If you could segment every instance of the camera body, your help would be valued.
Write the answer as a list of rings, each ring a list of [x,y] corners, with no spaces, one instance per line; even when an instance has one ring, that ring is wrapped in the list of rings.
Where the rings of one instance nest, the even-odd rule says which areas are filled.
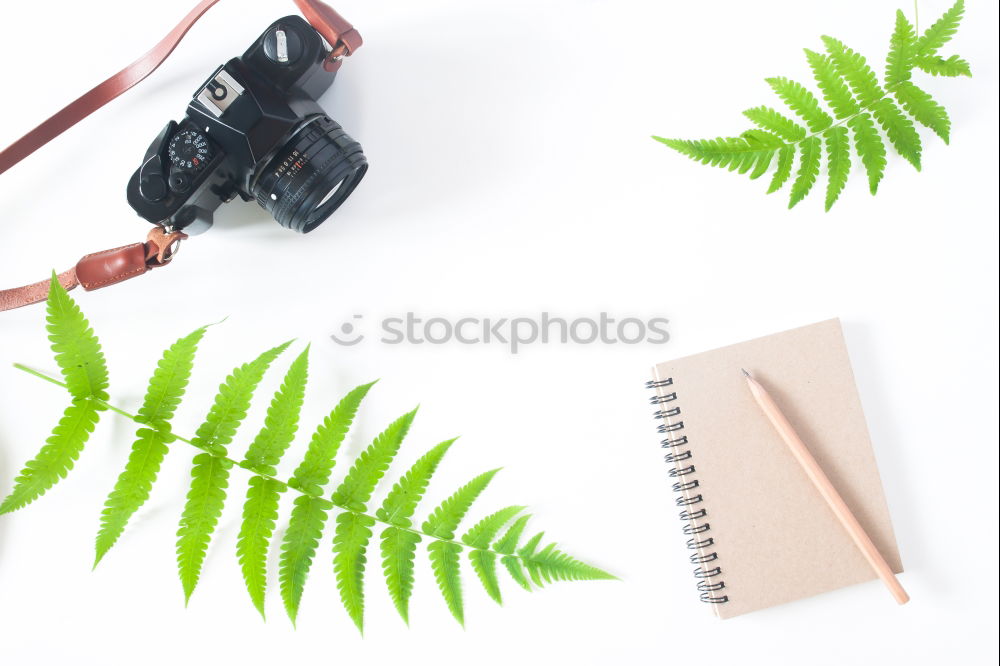
[[[170,121],[147,149],[143,162],[128,182],[127,201],[144,220],[193,235],[209,229],[217,206],[239,196],[245,201],[255,200],[283,226],[305,234],[320,225],[351,193],[367,171],[367,162],[360,145],[323,112],[317,101],[335,80],[336,67],[328,67],[328,48],[319,33],[299,16],[288,16],[273,23],[243,55],[218,68],[195,93],[181,122]]]

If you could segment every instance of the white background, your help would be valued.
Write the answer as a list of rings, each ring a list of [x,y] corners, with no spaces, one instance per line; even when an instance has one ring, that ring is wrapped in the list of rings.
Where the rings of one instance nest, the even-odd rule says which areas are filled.
[[[365,148],[372,169],[349,203],[314,234],[302,237],[282,229],[252,203],[225,206],[211,232],[188,242],[174,266],[102,292],[74,292],[108,350],[114,401],[135,409],[159,351],[182,333],[228,316],[208,337],[175,429],[192,434],[224,373],[261,350],[293,336],[314,346],[303,436],[348,388],[380,376],[344,452],[354,454],[387,422],[420,402],[421,411],[392,475],[436,442],[460,433],[423,506],[427,508],[475,472],[505,466],[479,504],[479,513],[511,503],[530,503],[539,527],[569,551],[622,576],[623,582],[560,584],[530,595],[504,582],[505,608],[495,607],[466,570],[467,629],[453,623],[421,559],[409,629],[395,616],[374,560],[367,578],[367,632],[362,640],[338,603],[327,534],[308,581],[297,631],[286,621],[272,576],[264,625],[245,596],[234,552],[245,479],[238,471],[198,589],[185,610],[172,552],[192,452],[177,444],[147,505],[96,572],[89,571],[100,508],[127,456],[132,426],[119,417],[105,417],[70,477],[28,509],[0,518],[0,661],[6,664],[345,663],[823,663],[994,663],[997,649],[997,7],[973,1],[957,38],[946,49],[970,60],[975,79],[918,79],[949,109],[954,126],[951,147],[926,131],[922,174],[893,154],[875,199],[858,167],[834,212],[823,214],[821,189],[789,213],[785,193],[765,197],[766,183],[697,165],[649,139],[650,134],[693,138],[736,134],[747,127],[741,109],[777,102],[762,79],[775,74],[810,80],[801,47],[819,48],[822,33],[840,37],[881,67],[888,44],[897,2],[486,2],[341,2],[336,7],[364,33],[366,46],[347,62],[323,104]],[[914,600],[901,608],[874,582],[721,623],[698,601],[642,384],[654,362],[831,317],[842,317],[906,571],[901,578]],[[21,284],[72,265],[82,253],[139,240],[148,228],[125,203],[124,185],[151,140],[217,64],[239,53],[292,2],[229,1],[212,10],[156,75],[0,178],[0,285]],[[3,3],[1,145],[5,145],[160,39],[192,2],[94,2]],[[663,316],[671,320],[667,345],[534,345],[513,356],[502,345],[382,345],[375,338],[378,319],[412,310],[426,316]],[[52,371],[40,307],[0,314],[0,492],[6,493],[22,463],[35,454],[64,406],[61,390],[10,368],[15,360]],[[327,337],[359,313],[370,338],[349,349]],[[950,3],[921,1],[921,25],[929,25]],[[238,455],[263,417],[255,410],[233,450]],[[302,441],[286,456],[285,472],[298,463]],[[261,392],[273,390],[280,371],[268,376]]]

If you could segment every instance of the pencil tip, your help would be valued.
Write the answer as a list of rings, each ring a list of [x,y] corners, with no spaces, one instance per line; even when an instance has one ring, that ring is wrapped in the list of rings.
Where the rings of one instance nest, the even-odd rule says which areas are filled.
[[[746,370],[742,368],[740,369],[744,376],[748,378],[752,378],[749,372]]]

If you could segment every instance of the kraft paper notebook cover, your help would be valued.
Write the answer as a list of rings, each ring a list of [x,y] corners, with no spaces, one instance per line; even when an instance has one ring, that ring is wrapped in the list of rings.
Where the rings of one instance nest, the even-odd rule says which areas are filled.
[[[656,365],[650,386],[654,388],[663,449],[691,555],[701,599],[710,604],[720,618],[727,618],[877,578],[872,570],[753,399],[739,369],[745,368],[764,384],[896,574],[903,570],[839,319],[831,320]]]

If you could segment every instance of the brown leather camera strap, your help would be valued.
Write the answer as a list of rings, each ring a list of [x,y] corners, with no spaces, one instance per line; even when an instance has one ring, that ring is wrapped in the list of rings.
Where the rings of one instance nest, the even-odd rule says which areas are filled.
[[[0,152],[0,175],[53,139],[146,78],[164,62],[191,28],[218,0],[201,0],[170,33],[148,52],[130,65],[84,94],[8,147]],[[60,282],[69,289],[79,284],[89,290],[116,283],[147,272],[150,268],[168,263],[173,249],[164,255],[165,248],[174,248],[184,234],[167,234],[158,226],[145,242],[87,255],[72,269],[59,275]],[[361,35],[333,9],[319,0],[294,0],[305,18],[332,47],[324,67],[332,71],[339,67],[341,58],[350,55],[362,45]],[[47,297],[49,280],[0,292],[0,312],[43,300]],[[158,244],[168,237],[173,239],[163,247]],[[147,255],[154,248],[152,263]],[[143,259],[139,260],[141,247]]]

